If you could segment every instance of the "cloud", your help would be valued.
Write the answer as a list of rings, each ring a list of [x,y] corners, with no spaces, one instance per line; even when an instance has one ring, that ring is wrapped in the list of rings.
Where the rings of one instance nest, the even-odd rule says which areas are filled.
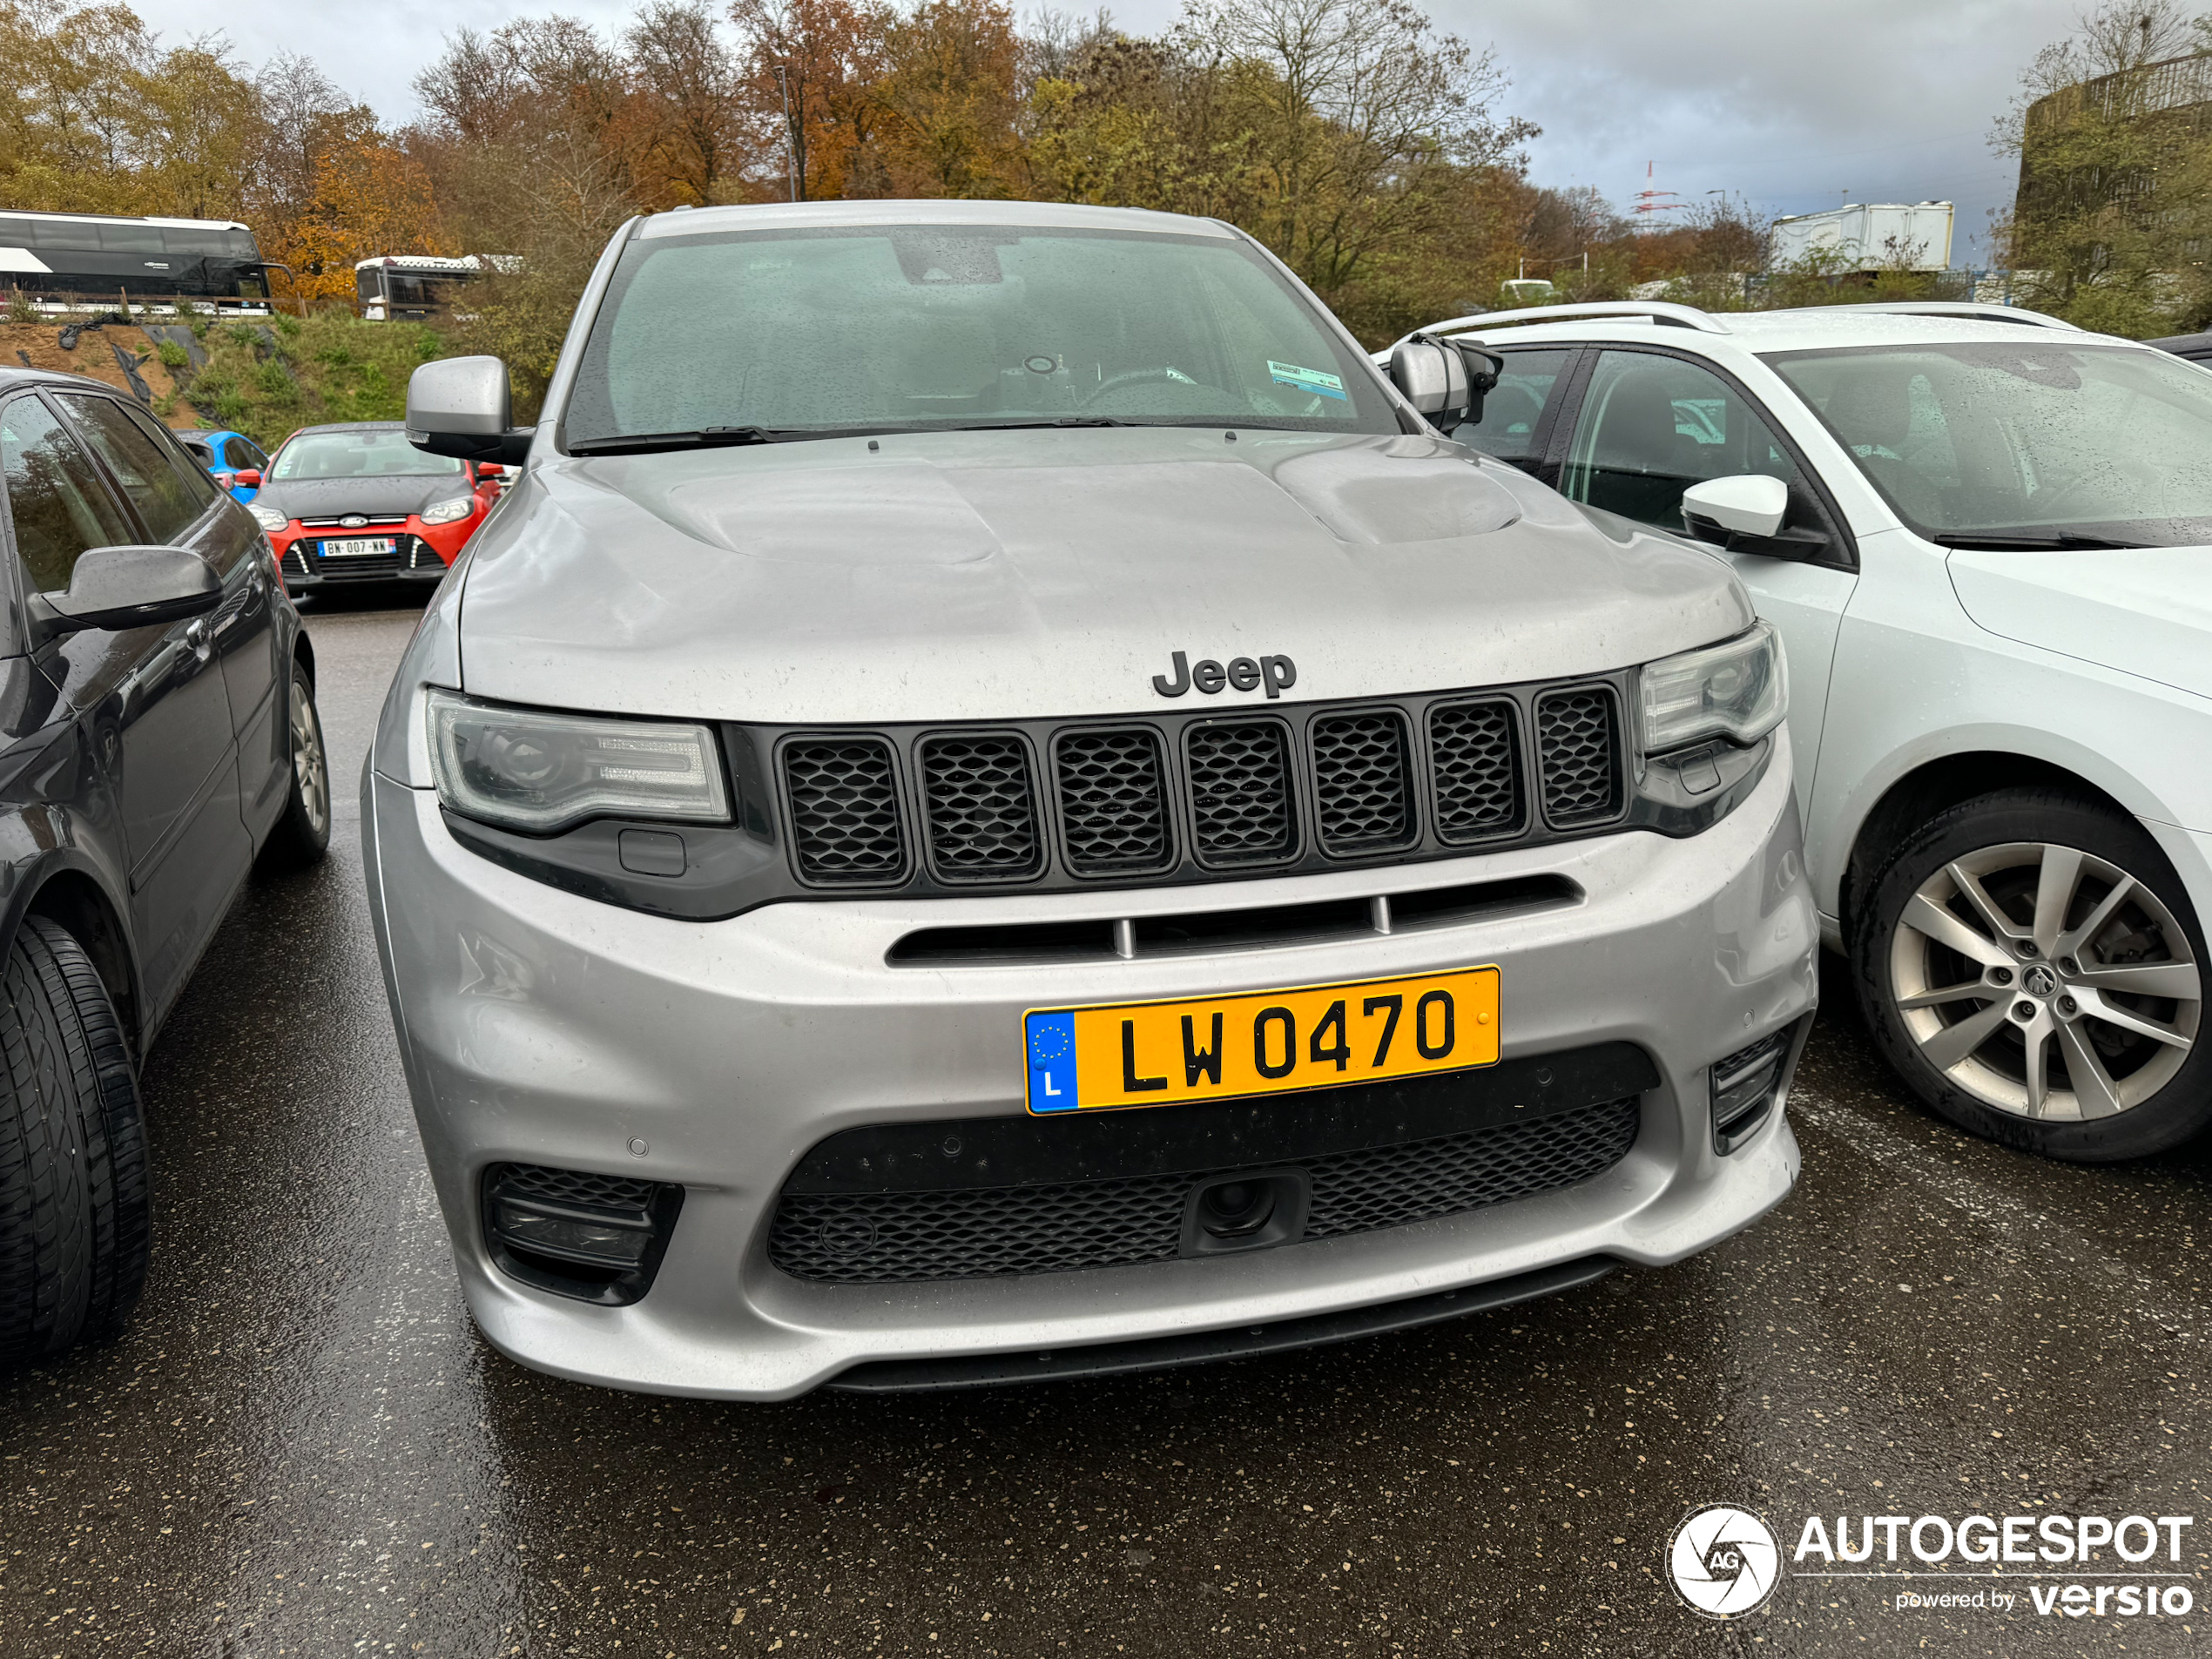
[[[2020,70],[2041,46],[2070,30],[2077,0],[1973,0],[1933,6],[1922,0],[1855,0],[1850,4],[1711,0],[1652,6],[1630,0],[1552,0],[1507,8],[1439,0],[1431,7],[1439,24],[1477,44],[1492,43],[1514,84],[1507,105],[1546,129],[1531,148],[1532,175],[1539,183],[1593,185],[1622,205],[1646,182],[1696,202],[1714,189],[1741,195],[1768,213],[1811,212],[1844,201],[1952,199],[1959,206],[1954,257],[1979,261],[1990,210],[2010,206],[2016,170],[1986,148],[1986,132],[2009,103]]]

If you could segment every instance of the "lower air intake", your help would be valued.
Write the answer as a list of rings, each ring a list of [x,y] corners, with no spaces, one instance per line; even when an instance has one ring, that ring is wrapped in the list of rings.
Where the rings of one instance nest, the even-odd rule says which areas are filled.
[[[1235,1171],[1214,1170],[1025,1186],[860,1194],[790,1193],[780,1197],[769,1235],[769,1260],[782,1271],[804,1279],[853,1283],[896,1283],[1077,1271],[1174,1259],[1181,1251],[1184,1208],[1195,1186]],[[1453,1215],[1584,1181],[1616,1164],[1635,1144],[1640,1117],[1639,1097],[1634,1095],[1531,1120],[1460,1134],[1295,1160],[1312,1183],[1305,1238],[1338,1237]]]

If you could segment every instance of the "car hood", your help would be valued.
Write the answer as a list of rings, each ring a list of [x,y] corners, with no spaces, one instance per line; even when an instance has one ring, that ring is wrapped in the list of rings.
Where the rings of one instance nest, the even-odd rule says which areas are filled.
[[[1990,632],[2212,698],[2212,546],[2132,550],[1954,550],[1946,561],[1955,590],[1970,619]]]
[[[271,508],[291,518],[332,516],[350,514],[387,517],[415,514],[433,502],[469,495],[471,488],[465,474],[376,476],[265,482],[256,497],[256,505]]]
[[[559,459],[534,465],[473,543],[463,576],[460,660],[466,690],[490,698],[557,706],[787,723],[1035,718],[1166,707],[1151,683],[1181,651],[1189,662],[1283,656],[1295,663],[1294,698],[1338,698],[1596,673],[1730,636],[1750,624],[1750,601],[1723,562],[1632,531],[1610,536],[1535,482],[1443,439],[1110,428],[838,439],[649,456]],[[1260,704],[1264,689],[1177,698],[1177,709]]]

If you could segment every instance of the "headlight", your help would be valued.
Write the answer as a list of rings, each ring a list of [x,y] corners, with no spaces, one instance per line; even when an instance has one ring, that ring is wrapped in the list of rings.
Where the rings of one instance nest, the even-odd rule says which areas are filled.
[[[438,525],[458,521],[471,516],[475,505],[474,496],[462,496],[435,503],[422,510],[419,516],[425,525]]]
[[[248,504],[247,509],[260,526],[266,531],[279,531],[287,528],[290,522],[286,516],[273,509],[256,503]]]
[[[1640,675],[1642,748],[1647,754],[1662,753],[1715,735],[1748,745],[1773,729],[1786,715],[1786,674],[1780,639],[1768,624],[1762,622],[1725,643],[1645,664]]]
[[[458,813],[529,833],[547,833],[602,813],[724,823],[730,813],[712,733],[702,725],[609,718],[484,704],[434,689],[427,696],[434,779],[442,804]]]

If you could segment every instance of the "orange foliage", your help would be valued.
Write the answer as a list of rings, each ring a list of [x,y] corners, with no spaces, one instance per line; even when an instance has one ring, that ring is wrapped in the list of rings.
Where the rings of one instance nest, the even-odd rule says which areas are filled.
[[[355,290],[354,263],[362,258],[388,253],[435,254],[448,251],[440,228],[430,179],[421,165],[385,139],[374,128],[354,123],[354,130],[335,132],[314,149],[313,196],[303,215],[264,246],[270,257],[290,266],[300,293],[311,300],[352,300]]]

